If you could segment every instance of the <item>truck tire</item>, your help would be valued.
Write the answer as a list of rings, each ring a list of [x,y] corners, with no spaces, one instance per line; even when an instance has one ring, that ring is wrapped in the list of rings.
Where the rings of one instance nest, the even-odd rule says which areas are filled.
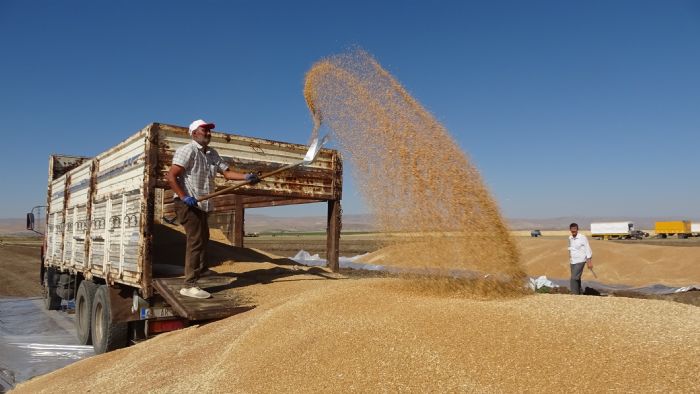
[[[43,287],[44,303],[48,310],[61,310],[61,298],[57,295],[56,290],[56,284],[58,275],[54,268],[47,268],[44,273]]]
[[[108,285],[101,285],[96,291],[92,307],[91,322],[91,335],[93,347],[96,354],[100,354],[125,347],[128,339],[128,322],[116,322],[112,320],[111,313],[111,309]]]
[[[87,280],[83,280],[79,286],[75,300],[75,319],[76,331],[79,343],[82,345],[88,345],[92,344],[91,332],[92,306],[95,296],[95,294],[99,286],[91,281]]]

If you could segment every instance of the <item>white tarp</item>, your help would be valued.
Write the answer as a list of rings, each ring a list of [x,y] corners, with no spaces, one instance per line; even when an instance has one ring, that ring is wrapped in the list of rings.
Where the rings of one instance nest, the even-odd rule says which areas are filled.
[[[49,311],[44,307],[43,300],[39,298],[12,298],[8,299],[0,299],[0,393],[13,387],[18,383],[63,367],[94,354],[92,346],[80,346],[75,335],[74,316],[60,311]]]
[[[536,290],[544,287],[555,288],[560,286],[556,284],[550,280],[545,276],[541,276],[537,278],[529,278],[529,286],[532,290]]]
[[[584,281],[582,283],[582,288],[589,287],[593,288],[601,292],[608,292],[616,290],[628,290],[648,294],[668,294],[687,291],[700,290],[700,284],[697,284],[684,287],[672,287],[661,285],[655,285],[640,287],[634,287],[623,285],[605,284],[595,281]],[[434,273],[429,270],[417,270],[403,269],[387,265],[376,265],[360,263],[357,260],[366,255],[358,255],[351,257],[340,257],[339,262],[340,268],[347,268],[361,270],[381,271],[397,273]],[[569,287],[569,279],[549,279],[545,276],[541,276],[537,278],[528,278],[527,286],[534,290],[545,286],[553,288],[560,287]],[[321,258],[318,254],[312,255],[306,251],[300,250],[292,259],[298,263],[310,266],[326,266],[326,260]],[[484,276],[474,272],[462,270],[453,270],[448,273],[454,277],[471,277]],[[442,273],[435,269],[435,273]]]

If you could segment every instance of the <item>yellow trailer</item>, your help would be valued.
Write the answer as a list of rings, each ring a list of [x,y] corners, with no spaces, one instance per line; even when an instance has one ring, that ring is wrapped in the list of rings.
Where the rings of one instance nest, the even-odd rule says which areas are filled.
[[[692,234],[690,221],[664,221],[660,222],[655,222],[655,231],[658,237],[664,238],[675,235],[679,238],[688,238]]]

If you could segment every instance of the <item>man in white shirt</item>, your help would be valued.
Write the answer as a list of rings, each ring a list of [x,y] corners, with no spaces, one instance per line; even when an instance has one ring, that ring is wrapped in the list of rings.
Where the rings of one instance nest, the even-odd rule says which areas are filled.
[[[569,228],[571,233],[569,237],[569,243],[570,267],[571,271],[570,288],[572,294],[581,295],[581,278],[584,266],[586,263],[591,270],[593,268],[592,261],[592,252],[587,238],[582,234],[577,233],[579,229],[577,223],[571,223]]]

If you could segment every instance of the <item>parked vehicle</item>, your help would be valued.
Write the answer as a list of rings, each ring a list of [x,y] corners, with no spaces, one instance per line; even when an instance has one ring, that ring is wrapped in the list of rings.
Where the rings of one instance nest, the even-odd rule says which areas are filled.
[[[175,150],[190,141],[187,128],[153,123],[107,151],[94,157],[50,155],[47,195],[46,228],[41,256],[40,276],[47,309],[57,310],[70,300],[75,300],[76,328],[80,344],[92,344],[97,354],[110,351],[164,332],[182,328],[192,322],[222,318],[250,309],[235,304],[225,296],[195,301],[181,297],[182,278],[167,276],[157,269],[173,261],[158,261],[157,253],[164,243],[157,230],[172,224],[173,210],[172,195],[165,177]],[[236,190],[237,194],[214,197],[215,212],[231,213],[236,246],[242,246],[244,208],[289,204],[328,202],[328,257],[330,268],[337,269],[340,222],[342,163],[337,150],[322,149],[313,163],[304,168],[267,178],[258,184]],[[263,172],[277,169],[303,160],[307,146],[212,132],[211,145],[226,160],[241,172]],[[216,277],[206,277],[202,286],[221,285]],[[34,212],[27,215],[27,227],[35,227]],[[220,177],[215,180],[219,189],[224,188],[225,180]]]
[[[691,230],[692,236],[696,237],[700,236],[700,222],[692,222],[691,225]]]
[[[650,235],[634,228],[634,222],[627,222],[597,222],[590,225],[592,238],[605,240],[612,239],[641,239]]]
[[[670,236],[676,235],[678,239],[683,239],[688,238],[692,234],[690,221],[662,221],[655,223],[655,230],[657,238],[666,238]]]
[[[532,230],[531,233],[531,237],[538,237],[542,236],[541,231],[537,229],[536,230]]]

